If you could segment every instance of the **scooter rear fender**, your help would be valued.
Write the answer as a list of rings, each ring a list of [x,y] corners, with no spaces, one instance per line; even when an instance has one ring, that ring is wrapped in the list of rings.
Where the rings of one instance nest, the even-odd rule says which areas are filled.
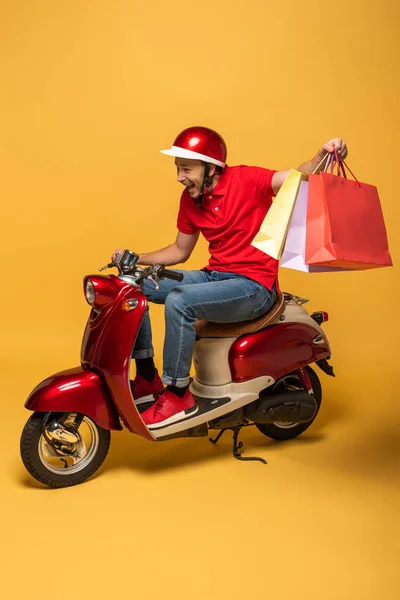
[[[37,385],[25,402],[25,407],[30,410],[38,412],[75,412],[85,414],[101,427],[108,430],[122,430],[116,409],[111,400],[105,385],[98,374],[82,367],[76,367],[55,374],[47,378]]]

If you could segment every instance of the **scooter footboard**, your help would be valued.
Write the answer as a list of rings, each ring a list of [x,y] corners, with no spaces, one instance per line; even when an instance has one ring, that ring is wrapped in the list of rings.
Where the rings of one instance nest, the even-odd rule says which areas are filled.
[[[80,366],[57,373],[40,382],[30,394],[25,403],[27,409],[38,412],[75,412],[82,413],[93,419],[101,427],[108,430],[122,430],[117,412],[99,375]]]

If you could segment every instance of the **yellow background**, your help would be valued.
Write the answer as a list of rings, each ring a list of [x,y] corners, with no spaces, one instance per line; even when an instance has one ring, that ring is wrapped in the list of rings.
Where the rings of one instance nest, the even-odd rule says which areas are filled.
[[[1,306],[2,427],[1,432],[1,595],[6,598],[39,598],[56,593],[58,598],[255,598],[362,599],[398,599],[399,525],[399,419],[398,390],[399,288],[397,268],[357,273],[310,275],[282,270],[282,289],[310,297],[310,309],[328,310],[331,319],[325,327],[332,343],[335,381],[320,373],[326,396],[316,424],[300,439],[280,446],[251,430],[243,434],[245,453],[262,455],[269,465],[234,461],[228,434],[215,449],[204,439],[171,441],[158,446],[126,433],[114,434],[109,456],[98,477],[81,486],[53,492],[40,487],[26,474],[19,459],[19,436],[28,414],[22,405],[30,390],[49,373],[79,364],[79,347],[88,309],[82,294],[82,277],[107,262],[112,250],[121,245],[142,253],[173,242],[179,191],[172,160],[160,154],[180,130],[195,123],[213,127],[227,139],[230,164],[252,164],[280,169],[293,167],[312,157],[324,141],[339,135],[350,145],[349,164],[360,180],[378,185],[395,263],[400,260],[398,183],[399,9],[396,0],[310,2],[256,0],[147,2],[98,0],[87,1],[3,0],[0,6],[0,156],[2,293]],[[162,308],[152,311],[159,366],[163,332]],[[195,268],[205,265],[207,246],[201,243],[186,266]]]

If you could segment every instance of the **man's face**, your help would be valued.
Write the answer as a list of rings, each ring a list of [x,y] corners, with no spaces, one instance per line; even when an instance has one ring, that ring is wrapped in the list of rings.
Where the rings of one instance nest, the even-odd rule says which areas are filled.
[[[189,194],[192,198],[196,199],[201,195],[205,168],[204,164],[199,160],[176,158],[175,160],[175,164],[177,168],[177,181],[186,187]]]

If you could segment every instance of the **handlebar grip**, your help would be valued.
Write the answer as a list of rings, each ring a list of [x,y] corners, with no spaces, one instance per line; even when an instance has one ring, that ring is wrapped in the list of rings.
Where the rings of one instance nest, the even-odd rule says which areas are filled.
[[[167,278],[181,282],[182,281],[184,277],[183,273],[180,273],[176,271],[168,269],[166,269],[162,266],[158,269],[157,274],[159,278]]]

